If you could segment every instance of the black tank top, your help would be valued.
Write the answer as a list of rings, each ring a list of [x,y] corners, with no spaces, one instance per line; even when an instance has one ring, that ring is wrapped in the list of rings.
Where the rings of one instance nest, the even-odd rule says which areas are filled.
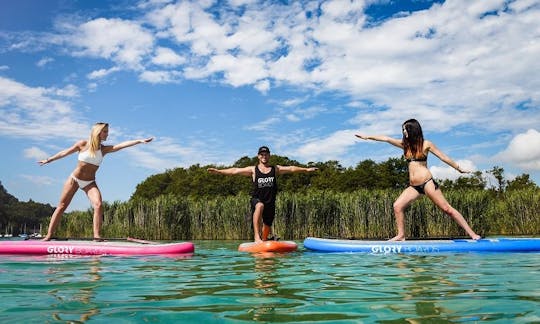
[[[258,198],[263,204],[275,203],[276,196],[277,192],[277,179],[275,175],[275,166],[271,166],[270,172],[266,174],[262,173],[258,168],[258,164],[255,167],[255,179],[253,183],[252,194],[252,198]]]

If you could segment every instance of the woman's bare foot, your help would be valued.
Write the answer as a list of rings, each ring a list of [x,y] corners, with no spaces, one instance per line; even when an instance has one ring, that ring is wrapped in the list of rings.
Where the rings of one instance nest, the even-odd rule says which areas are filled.
[[[405,236],[403,235],[398,235],[388,240],[389,241],[405,241]]]
[[[44,237],[44,239],[43,237],[41,241],[50,241],[51,238],[47,236]]]
[[[472,239],[475,240],[480,240],[482,237],[481,236],[476,234],[476,235],[471,236]]]

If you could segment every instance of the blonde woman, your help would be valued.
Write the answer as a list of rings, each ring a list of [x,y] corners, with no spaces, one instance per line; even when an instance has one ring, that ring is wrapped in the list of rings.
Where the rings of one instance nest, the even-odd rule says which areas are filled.
[[[100,232],[102,221],[102,198],[101,193],[95,181],[96,173],[103,159],[104,155],[132,146],[143,143],[149,143],[153,138],[142,139],[127,141],[114,145],[101,145],[108,138],[109,126],[107,123],[96,123],[92,128],[91,133],[88,140],[82,140],[78,141],[71,147],[61,151],[46,159],[38,162],[40,165],[44,165],[72,154],[78,151],[78,161],[77,165],[64,184],[59,203],[52,216],[49,226],[47,235],[42,239],[46,241],[50,240],[63,214],[69,205],[74,195],[78,189],[83,190],[88,197],[94,210],[93,221],[93,234],[94,240],[101,240]]]
[[[428,153],[432,153],[441,160],[461,173],[468,173],[469,171],[463,169],[455,162],[436,147],[434,143],[424,139],[422,129],[419,122],[413,118],[404,122],[402,126],[402,139],[397,139],[382,135],[355,135],[361,139],[385,142],[403,149],[404,156],[408,163],[409,177],[410,184],[402,193],[394,203],[393,207],[396,219],[398,234],[389,241],[400,241],[405,240],[405,235],[404,212],[407,207],[424,194],[430,199],[445,213],[454,219],[465,231],[472,239],[477,240],[481,238],[480,235],[476,234],[469,225],[460,212],[455,209],[448,203],[438,185],[427,166],[427,161]]]

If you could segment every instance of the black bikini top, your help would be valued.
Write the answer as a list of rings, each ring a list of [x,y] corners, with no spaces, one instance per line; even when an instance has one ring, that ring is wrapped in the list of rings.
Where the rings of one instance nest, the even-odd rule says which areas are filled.
[[[419,158],[406,158],[406,160],[408,163],[413,162],[426,162],[427,160],[427,155],[425,155]]]

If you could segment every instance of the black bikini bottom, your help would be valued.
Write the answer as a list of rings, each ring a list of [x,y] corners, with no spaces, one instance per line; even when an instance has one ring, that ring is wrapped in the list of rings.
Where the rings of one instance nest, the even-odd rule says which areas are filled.
[[[436,191],[439,187],[438,183],[432,178],[430,178],[423,183],[419,185],[410,185],[420,194],[425,194],[425,193],[424,189],[426,184],[432,180],[435,186]]]

